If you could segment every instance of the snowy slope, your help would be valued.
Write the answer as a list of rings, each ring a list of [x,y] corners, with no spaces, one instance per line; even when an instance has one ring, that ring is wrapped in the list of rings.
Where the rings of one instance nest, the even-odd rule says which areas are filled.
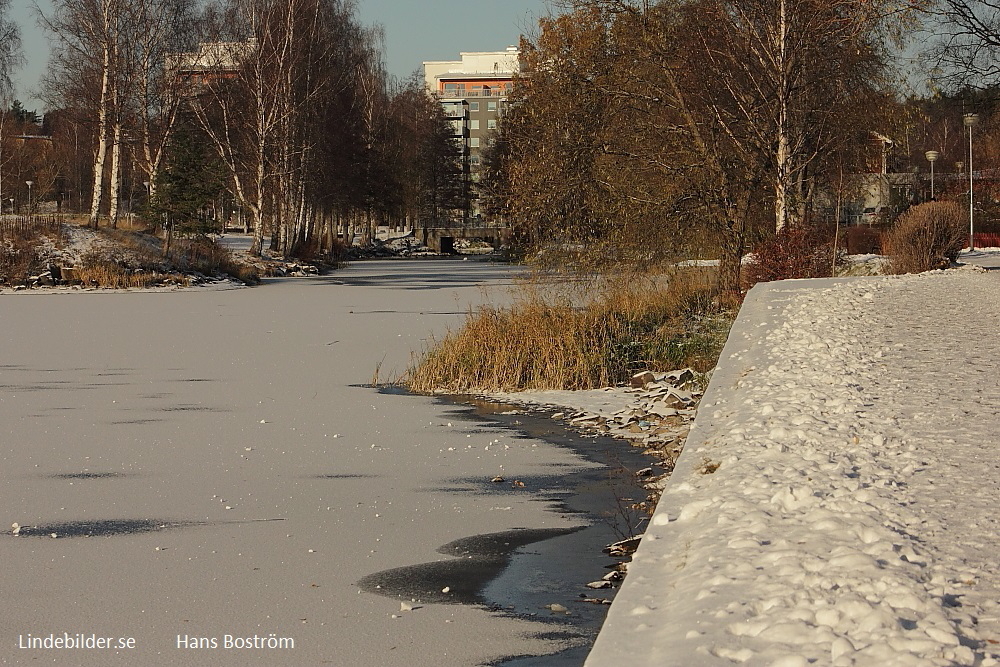
[[[757,285],[749,294],[702,404],[689,439],[586,667],[665,665],[879,666],[996,665],[1000,659],[1000,534],[997,516],[1000,457],[995,445],[1000,428],[1000,338],[1000,281],[997,276],[970,269],[902,277],[780,282]]]

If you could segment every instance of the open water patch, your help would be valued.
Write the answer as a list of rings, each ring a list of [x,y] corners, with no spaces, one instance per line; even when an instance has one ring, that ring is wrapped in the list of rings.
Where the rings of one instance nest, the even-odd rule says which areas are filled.
[[[116,472],[95,472],[83,471],[85,472],[65,473],[59,473],[44,476],[50,479],[65,480],[85,480],[108,479],[124,478],[133,476],[132,474]]]
[[[103,537],[108,538],[195,527],[202,527],[283,521],[283,518],[229,521],[186,521],[143,519],[110,519],[45,523],[18,527],[16,533],[7,532],[3,535],[21,538],[31,537],[52,538],[80,538]]]
[[[516,551],[524,546],[582,529],[582,527],[558,529],[518,529],[463,538],[444,545],[436,551],[455,558],[451,559],[395,568],[368,575],[359,581],[359,586],[366,591],[391,597],[417,600],[423,603],[452,604],[477,604],[490,606],[491,601],[482,594],[488,584],[508,566]]]
[[[372,479],[377,478],[378,475],[353,473],[331,473],[327,474],[318,474],[309,476],[310,479],[331,480],[362,479]]]
[[[52,537],[63,538],[86,537],[110,537],[154,532],[196,524],[192,522],[160,521],[152,519],[112,519],[106,520],[59,522],[20,527],[18,537]]]
[[[571,646],[555,654],[543,656],[519,655],[500,659],[490,664],[506,667],[577,667],[583,664],[604,621],[616,588],[592,589],[586,584],[599,581],[621,562],[602,551],[606,545],[643,533],[648,515],[632,506],[648,498],[637,472],[656,464],[641,449],[622,439],[581,434],[561,420],[550,417],[556,410],[537,410],[465,396],[441,398],[453,406],[450,417],[509,429],[515,438],[538,440],[569,449],[586,462],[599,464],[583,467],[566,464],[552,467],[552,475],[508,476],[501,480],[480,477],[452,479],[437,491],[502,496],[525,494],[548,505],[554,513],[571,514],[589,523],[572,529],[538,529],[534,532],[513,531],[468,537],[443,546],[438,551],[451,555],[470,548],[466,557],[389,570],[364,577],[360,585],[369,592],[427,603],[477,603],[499,612],[554,624],[554,643]],[[408,393],[397,388],[382,393]]]

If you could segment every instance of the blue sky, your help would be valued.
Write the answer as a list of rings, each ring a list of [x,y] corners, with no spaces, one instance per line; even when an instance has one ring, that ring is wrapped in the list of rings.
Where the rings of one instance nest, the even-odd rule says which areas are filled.
[[[539,16],[547,11],[546,0],[394,0],[357,0],[359,19],[366,24],[378,23],[384,26],[386,33],[386,63],[390,74],[404,77],[419,67],[422,61],[457,59],[459,52],[500,50],[517,43],[521,33],[532,32]],[[49,48],[46,35],[36,24],[33,0],[12,0],[10,18],[21,26],[24,55],[27,63],[17,74],[17,95],[27,108],[42,111],[42,104],[33,96],[40,77],[45,70]],[[36,0],[44,12],[49,10],[49,0]]]

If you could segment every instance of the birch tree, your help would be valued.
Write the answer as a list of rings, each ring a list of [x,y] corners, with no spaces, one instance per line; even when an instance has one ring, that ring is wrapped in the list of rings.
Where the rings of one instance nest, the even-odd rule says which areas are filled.
[[[7,18],[11,0],[0,0],[0,109],[4,110],[0,115],[0,197],[4,194],[2,178],[2,171],[5,164],[3,152],[4,140],[6,136],[4,127],[8,125],[5,110],[11,105],[13,88],[12,81],[12,72],[20,63],[21,58],[20,47],[20,35],[18,26]],[[2,200],[0,200],[0,210],[2,210]]]
[[[130,4],[130,30],[126,60],[130,93],[127,108],[131,129],[136,141],[135,161],[144,181],[148,183],[150,197],[154,196],[158,176],[171,135],[176,125],[188,84],[166,65],[172,54],[190,52],[195,47],[194,40],[195,8],[193,0],[134,0]]]
[[[12,81],[12,74],[15,68],[21,64],[21,51],[20,32],[17,24],[9,20],[8,15],[11,0],[0,0],[0,101],[5,103],[4,109],[8,106],[13,88]]]
[[[905,20],[910,7],[887,0],[871,2],[862,0],[722,0],[701,5],[697,22],[693,22],[703,47],[697,52],[725,83],[722,103],[713,107],[719,123],[731,130],[734,140],[747,144],[749,149],[769,155],[776,231],[803,223],[815,190],[811,172],[823,155],[832,151],[844,133],[837,119],[876,98],[887,82],[887,39],[899,20]]]
[[[610,250],[633,248],[632,257],[661,255],[700,243],[717,247],[722,261],[721,288],[728,293],[740,290],[740,260],[754,236],[767,226],[772,232],[808,222],[816,189],[853,146],[867,144],[866,130],[882,121],[876,111],[887,102],[885,45],[898,19],[890,0],[664,0],[659,2],[577,1],[571,14],[542,20],[540,37],[522,45],[525,73],[518,81],[513,109],[502,125],[507,165],[499,171],[500,205],[515,220],[529,222],[528,231],[546,237],[569,230],[589,246],[600,240]]]
[[[272,231],[272,249],[288,254],[315,241],[320,216],[329,219],[319,208],[330,201],[321,190],[338,189],[322,176],[332,176],[323,160],[334,146],[351,150],[375,144],[370,134],[379,106],[376,98],[385,81],[362,77],[371,40],[353,19],[353,4],[336,0],[235,0],[214,15],[213,27],[194,60],[208,79],[189,96],[189,104],[230,175],[233,191],[243,208],[249,212],[254,233],[252,252],[261,253],[266,227]],[[358,183],[368,177],[368,161],[355,163],[350,179]],[[330,136],[360,130],[355,147]],[[358,197],[341,197],[344,208],[357,203]],[[362,120],[367,112],[371,121],[366,127]],[[354,154],[364,156],[364,149]]]
[[[118,79],[122,14],[127,3],[117,0],[55,0],[51,15],[41,15],[42,22],[57,40],[50,61],[50,68],[46,83],[47,95],[53,101],[64,100],[88,110],[96,127],[96,138],[89,224],[97,228],[105,197],[105,180],[109,147],[114,129],[115,145],[120,147],[121,130],[118,104],[120,100]]]

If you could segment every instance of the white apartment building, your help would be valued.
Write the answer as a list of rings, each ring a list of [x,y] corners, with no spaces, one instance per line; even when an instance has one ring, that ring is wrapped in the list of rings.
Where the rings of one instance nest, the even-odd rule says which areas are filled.
[[[462,142],[465,171],[471,183],[478,180],[482,153],[497,125],[507,103],[507,96],[512,89],[514,76],[519,70],[519,50],[512,46],[502,51],[460,53],[461,59],[454,61],[427,61],[423,63],[426,87],[440,102],[454,129],[454,136]],[[476,219],[481,214],[474,194],[470,206],[470,215]]]

